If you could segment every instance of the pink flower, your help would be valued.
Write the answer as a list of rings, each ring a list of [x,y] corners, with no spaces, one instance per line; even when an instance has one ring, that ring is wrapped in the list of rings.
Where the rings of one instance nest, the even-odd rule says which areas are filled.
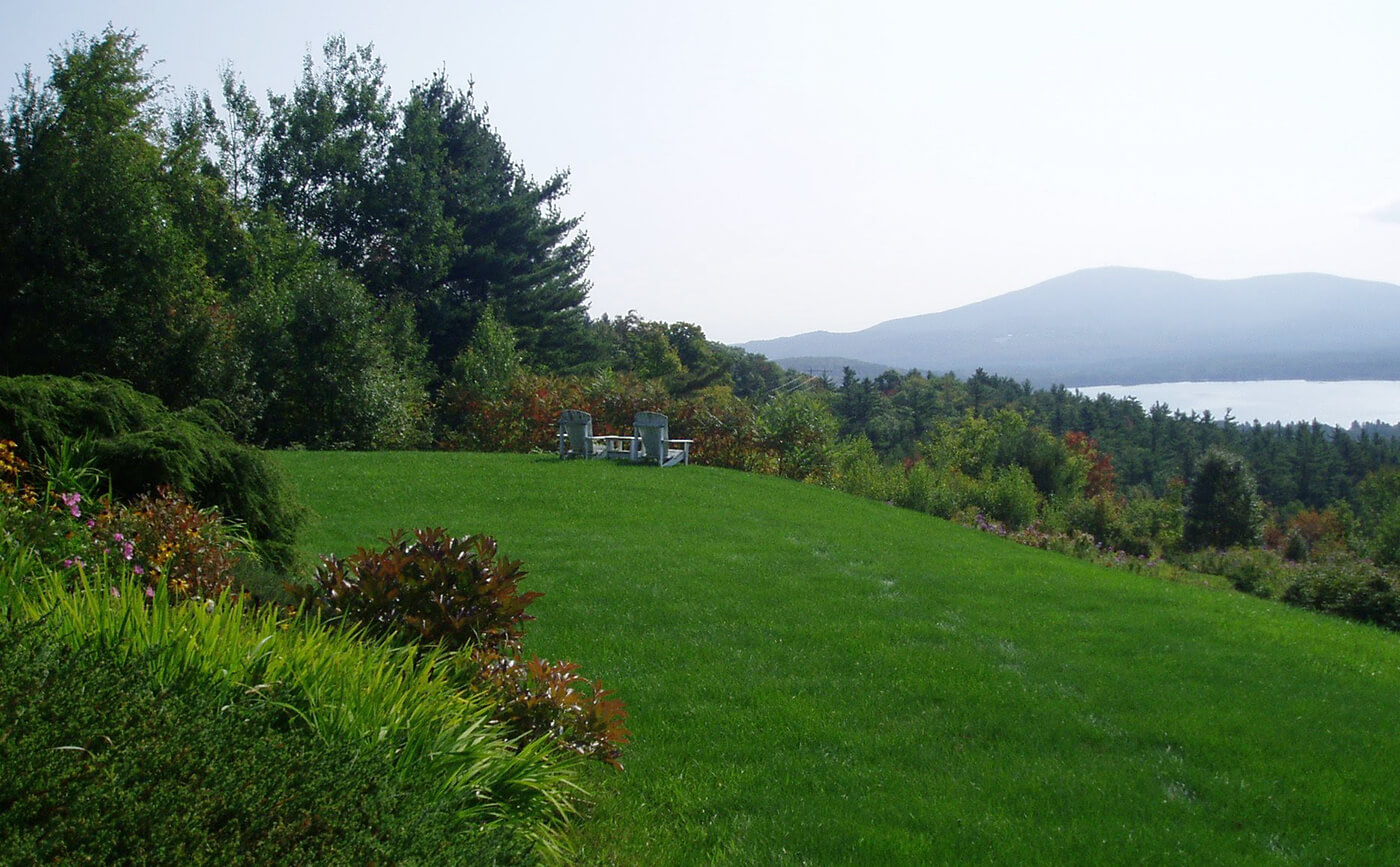
[[[113,585],[110,589],[111,595],[115,598],[120,598],[121,595],[118,589]]]
[[[80,517],[81,514],[79,506],[82,498],[80,493],[75,492],[61,494],[60,498],[66,507],[68,507],[73,517]]]
[[[121,532],[116,532],[113,536],[114,541],[124,541],[124,536]]]
[[[154,588],[148,585],[145,589],[146,597],[153,599],[155,595]]]
[[[139,576],[144,574],[144,568],[138,564],[133,566],[133,573]],[[154,593],[148,586],[148,593]]]
[[[134,548],[131,542],[123,541],[122,546],[123,558],[129,561],[133,558]]]

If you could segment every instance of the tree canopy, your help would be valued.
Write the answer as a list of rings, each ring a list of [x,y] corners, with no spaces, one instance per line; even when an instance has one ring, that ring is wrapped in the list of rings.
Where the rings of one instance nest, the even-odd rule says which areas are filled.
[[[241,434],[261,441],[379,445],[422,440],[428,386],[447,377],[489,310],[514,334],[524,363],[550,369],[577,367],[598,360],[602,347],[587,317],[589,242],[578,218],[563,215],[567,172],[536,180],[513,157],[468,90],[456,90],[441,72],[395,103],[372,46],[349,47],[342,37],[328,38],[318,59],[308,55],[292,92],[255,98],[231,68],[223,69],[220,100],[192,92],[180,102],[151,73],[135,34],[109,28],[93,38],[80,35],[52,57],[47,81],[26,70],[7,108],[0,150],[0,304],[0,374],[92,372],[116,376],[179,407],[212,397],[226,403]]]
[[[208,266],[204,235],[208,227],[195,209],[210,197],[207,181],[181,150],[170,146],[154,100],[161,87],[143,65],[145,50],[130,33],[108,30],[93,38],[81,37],[51,58],[52,76],[44,84],[27,71],[6,115],[4,157],[0,162],[0,208],[7,216],[0,233],[0,316],[7,324],[0,336],[0,373],[71,373],[94,372],[123,377],[141,389],[182,405],[205,396],[203,383],[217,378],[221,292]]]

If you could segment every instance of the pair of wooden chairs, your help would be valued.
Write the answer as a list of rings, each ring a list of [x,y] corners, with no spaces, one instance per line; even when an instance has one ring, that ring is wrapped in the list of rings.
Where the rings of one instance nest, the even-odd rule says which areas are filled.
[[[653,412],[638,412],[634,419],[634,433],[630,436],[594,436],[591,415],[583,410],[564,410],[559,419],[559,450],[561,458],[610,458],[652,463],[665,467],[688,464],[691,439],[669,439],[668,419],[665,415]]]

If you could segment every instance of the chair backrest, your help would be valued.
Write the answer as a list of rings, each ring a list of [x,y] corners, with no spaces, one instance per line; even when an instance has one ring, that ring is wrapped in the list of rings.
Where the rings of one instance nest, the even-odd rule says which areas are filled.
[[[561,414],[559,421],[560,433],[560,457],[566,456],[565,438],[567,437],[568,450],[585,457],[591,457],[593,448],[591,414],[581,410],[564,410]]]
[[[646,459],[663,463],[667,460],[668,419],[664,414],[653,412],[638,412],[634,419],[635,434],[640,442],[642,454]]]

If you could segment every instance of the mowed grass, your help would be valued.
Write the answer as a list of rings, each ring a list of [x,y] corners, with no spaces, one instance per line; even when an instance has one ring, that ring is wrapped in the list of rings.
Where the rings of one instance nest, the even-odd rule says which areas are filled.
[[[577,839],[585,862],[629,864],[722,863],[1390,863],[1400,862],[1396,809],[1400,798],[1400,636],[1223,591],[1141,577],[1026,548],[918,514],[785,480],[696,467],[663,470],[604,462],[562,462],[553,457],[422,453],[284,453],[278,457],[316,517],[306,536],[307,551],[347,553],[400,527],[443,525],[455,533],[488,532],[532,573],[524,585],[547,594],[533,606],[527,650],[577,661],[627,700],[633,733],[622,774],[599,772],[591,781],[597,804]]]

